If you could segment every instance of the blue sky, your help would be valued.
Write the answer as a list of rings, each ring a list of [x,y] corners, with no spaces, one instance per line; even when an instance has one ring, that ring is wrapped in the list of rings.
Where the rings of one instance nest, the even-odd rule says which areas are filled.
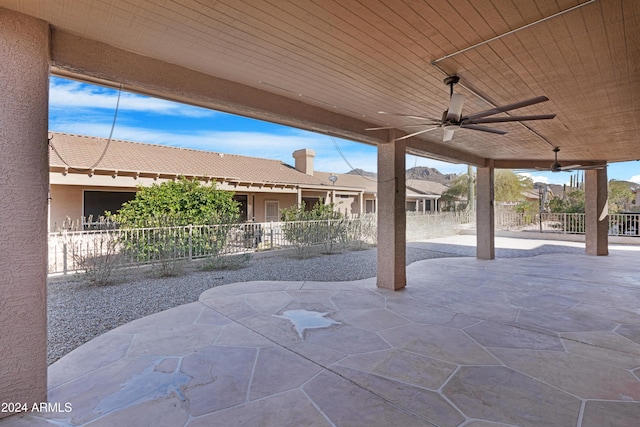
[[[376,172],[376,148],[371,146],[224,113],[125,92],[122,92],[113,138],[118,139],[274,159],[293,165],[292,152],[298,149],[309,148],[317,152],[314,165],[317,170],[336,173],[344,173],[354,168]],[[49,130],[54,131],[102,137],[109,137],[119,91],[52,76],[50,88],[50,103]],[[640,162],[630,162],[609,165],[608,178],[631,180],[640,183]],[[436,167],[442,173],[466,173],[466,166],[411,156],[407,156],[407,167],[420,166]],[[534,173],[534,180],[560,184],[569,182],[570,173]]]

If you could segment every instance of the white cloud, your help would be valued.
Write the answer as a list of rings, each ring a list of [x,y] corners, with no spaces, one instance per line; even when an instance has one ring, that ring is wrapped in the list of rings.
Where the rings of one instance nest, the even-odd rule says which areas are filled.
[[[106,109],[115,110],[117,103],[118,91],[99,87],[77,82],[58,79],[52,79],[50,84],[49,103],[51,108]],[[119,110],[142,112],[174,116],[197,117],[205,117],[212,116],[216,112],[209,110],[131,93],[122,91],[120,98]]]
[[[549,178],[545,176],[539,175],[534,175],[530,173],[524,172],[520,172],[516,174],[522,176],[529,178],[531,178],[534,182],[538,182],[546,184],[549,184]]]
[[[631,177],[630,180],[631,181],[635,183],[636,183],[640,184],[640,175],[635,175]]]
[[[547,184],[553,184],[560,185],[569,184],[569,173],[553,173],[549,172],[545,173],[538,173],[518,172],[518,175],[522,175],[531,178],[535,182]]]

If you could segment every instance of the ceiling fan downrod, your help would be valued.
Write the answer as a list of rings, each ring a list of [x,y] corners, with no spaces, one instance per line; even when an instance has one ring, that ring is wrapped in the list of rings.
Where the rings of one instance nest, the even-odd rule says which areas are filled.
[[[453,95],[454,89],[454,85],[458,83],[460,79],[459,76],[455,75],[450,75],[452,76],[447,76],[444,80],[445,84],[450,86],[450,99]]]

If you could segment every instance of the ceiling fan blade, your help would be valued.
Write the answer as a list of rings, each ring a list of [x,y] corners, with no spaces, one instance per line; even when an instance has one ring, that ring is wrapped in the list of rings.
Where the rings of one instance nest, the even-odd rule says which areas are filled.
[[[455,129],[451,129],[445,128],[444,132],[443,141],[443,142],[447,142],[453,139]]]
[[[577,164],[573,165],[561,166],[556,169],[558,169],[562,171],[567,171],[574,170],[580,168],[581,168],[582,165]]]
[[[553,114],[547,114],[545,115],[516,116],[504,117],[491,118],[469,119],[463,119],[463,124],[480,124],[489,123],[512,122],[521,121],[542,120],[553,119],[557,115]]]
[[[606,165],[591,165],[587,166],[579,165],[570,165],[568,166],[561,166],[558,170],[564,171],[585,170],[603,169],[606,168]]]
[[[412,118],[422,120],[436,121],[440,122],[439,121],[438,119],[420,116],[414,115],[395,113],[386,112],[382,111],[378,111],[378,114],[391,115],[395,116],[400,117]]]
[[[550,100],[545,96],[539,96],[534,98],[527,100],[503,106],[498,107],[480,112],[465,117],[461,120],[471,120],[480,118],[485,117],[507,111],[524,107],[547,101]]]
[[[440,122],[432,123],[434,122],[430,123],[423,123],[410,125],[388,126],[378,127],[366,128],[365,130],[369,131],[378,130],[394,129],[403,128],[416,127],[420,127],[438,125],[439,123]]]
[[[453,122],[459,122],[461,118],[462,110],[465,98],[463,94],[453,94],[451,97],[446,119]]]
[[[483,126],[479,126],[474,124],[468,124],[464,123],[459,127],[466,129],[470,129],[474,130],[503,135],[507,133],[506,131],[496,129]]]
[[[438,129],[438,127],[435,127],[431,128],[423,130],[410,134],[400,137],[395,139],[396,141],[406,139],[424,133],[437,129]]]
[[[594,165],[590,166],[583,166],[579,169],[584,170],[594,170],[603,169],[607,168],[607,165]]]

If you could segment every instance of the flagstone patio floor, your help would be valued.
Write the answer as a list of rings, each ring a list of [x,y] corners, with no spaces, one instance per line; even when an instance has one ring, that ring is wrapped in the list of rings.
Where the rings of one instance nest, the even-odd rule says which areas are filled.
[[[640,425],[640,252],[637,247],[612,249],[606,258],[572,253],[555,253],[484,261],[473,258],[445,258],[420,261],[407,267],[408,286],[399,292],[376,288],[375,278],[353,282],[249,282],[215,287],[203,293],[198,301],[137,320],[90,341],[53,364],[49,370],[49,400],[59,411],[14,416],[0,421],[0,427],[60,425],[87,426],[383,426],[497,427],[512,426],[594,427]]]

